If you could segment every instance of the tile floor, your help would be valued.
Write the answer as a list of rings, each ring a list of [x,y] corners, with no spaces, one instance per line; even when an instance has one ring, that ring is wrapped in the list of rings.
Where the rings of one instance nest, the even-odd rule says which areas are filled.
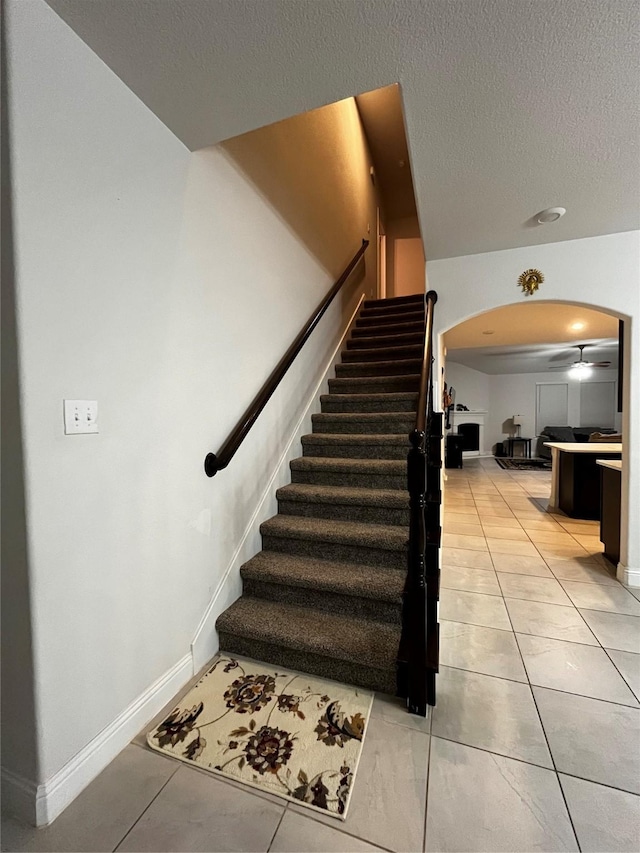
[[[446,472],[441,602],[441,672],[438,679],[438,705],[427,720],[411,717],[394,699],[376,697],[348,817],[343,823],[231,783],[148,750],[139,736],[50,827],[37,831],[8,820],[3,823],[3,851],[296,851],[553,851],[638,851],[640,844],[640,592],[620,586],[600,552],[597,525],[546,513],[549,473],[503,471],[490,459],[465,462],[465,469]]]

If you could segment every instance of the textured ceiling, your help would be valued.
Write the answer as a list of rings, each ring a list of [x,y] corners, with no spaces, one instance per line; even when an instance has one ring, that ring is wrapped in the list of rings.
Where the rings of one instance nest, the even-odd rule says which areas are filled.
[[[519,346],[454,349],[447,351],[447,361],[458,363],[490,375],[533,373],[549,371],[550,379],[556,373],[562,373],[561,368],[571,364],[579,359],[579,350],[572,345],[564,343],[553,345],[532,345],[528,347]],[[584,350],[584,361],[611,361],[610,370],[617,370],[618,344],[617,340],[593,340]],[[598,369],[593,372],[592,378],[607,373],[607,369]]]
[[[432,259],[637,229],[639,172],[638,3],[619,0],[304,0],[47,0],[54,9],[188,147],[193,150],[324,104],[400,82],[418,208],[427,257]],[[569,209],[557,224],[533,228],[528,221],[539,210],[558,204]]]
[[[500,347],[507,345],[573,343],[578,344],[597,339],[618,338],[618,319],[608,314],[592,309],[566,303],[522,302],[517,304],[502,307],[472,318],[454,327],[444,335],[444,343],[448,350],[461,348]],[[580,328],[573,330],[572,325],[580,323]]]

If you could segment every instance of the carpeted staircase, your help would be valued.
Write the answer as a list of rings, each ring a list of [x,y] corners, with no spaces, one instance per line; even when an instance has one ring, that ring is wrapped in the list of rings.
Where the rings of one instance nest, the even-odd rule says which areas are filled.
[[[292,483],[277,491],[279,514],[261,524],[263,550],[241,567],[244,594],[217,619],[221,650],[388,693],[396,693],[396,665],[401,629],[402,594],[406,576],[409,511],[406,473],[409,431],[414,428],[424,339],[424,296],[365,301],[336,369],[336,378],[329,380],[329,394],[321,396],[322,413],[312,416],[313,433],[302,437],[303,456],[291,462]]]

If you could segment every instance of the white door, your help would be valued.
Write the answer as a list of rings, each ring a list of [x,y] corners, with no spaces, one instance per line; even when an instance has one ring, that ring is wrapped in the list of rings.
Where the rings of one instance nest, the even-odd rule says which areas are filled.
[[[580,382],[580,426],[594,427],[614,428],[615,416],[617,405],[615,381],[607,380],[599,381]]]
[[[536,435],[539,435],[545,426],[568,426],[568,383],[536,383]]]

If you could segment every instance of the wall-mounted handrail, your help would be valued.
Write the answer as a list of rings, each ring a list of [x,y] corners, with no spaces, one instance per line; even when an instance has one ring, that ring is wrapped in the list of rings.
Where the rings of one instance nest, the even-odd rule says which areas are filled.
[[[204,468],[207,476],[212,477],[219,471],[226,468],[298,354],[326,311],[361,259],[369,244],[369,240],[363,239],[362,244],[338,279],[290,346],[234,428],[217,454],[210,453],[205,457]]]
[[[435,677],[438,667],[438,637],[437,608],[439,577],[440,513],[440,486],[442,415],[433,411],[433,329],[434,307],[438,297],[435,291],[428,291],[425,302],[425,334],[415,427],[409,435],[411,447],[407,457],[407,487],[409,492],[410,514],[407,578],[405,584],[400,662],[403,682],[401,689],[410,712],[426,716],[427,704],[435,705]]]

